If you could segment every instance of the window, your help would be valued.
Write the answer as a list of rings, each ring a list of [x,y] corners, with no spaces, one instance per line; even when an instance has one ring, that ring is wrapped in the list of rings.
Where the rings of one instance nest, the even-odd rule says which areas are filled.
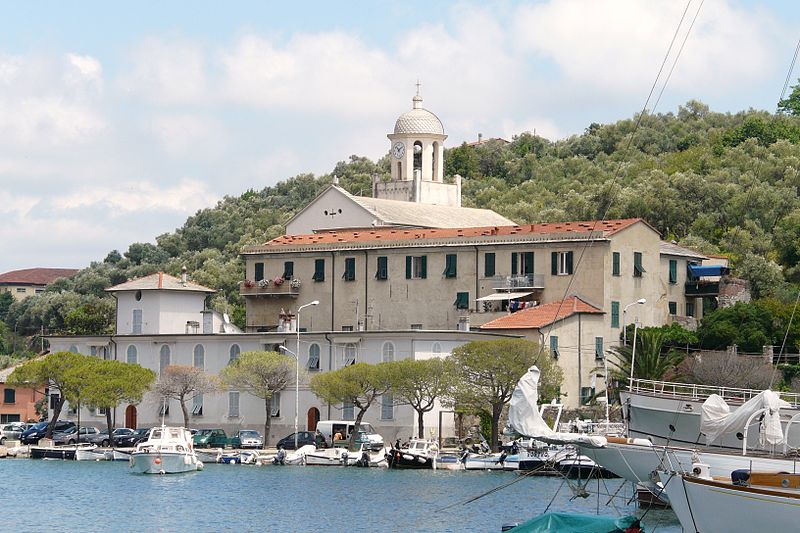
[[[353,331],[354,329],[355,328],[351,325],[342,325],[341,328],[342,331]]]
[[[196,368],[204,369],[204,353],[205,355],[204,345],[198,344],[194,347],[193,354],[193,366]]]
[[[192,412],[190,413],[194,416],[203,416],[203,394],[200,393],[195,395],[193,398]]]
[[[484,256],[484,277],[491,277],[495,276],[495,253],[486,253]]]
[[[142,309],[134,309],[132,319],[132,334],[142,334]]]
[[[410,327],[411,330],[421,330],[423,329],[423,325],[421,324],[411,324]]]
[[[677,315],[677,303],[673,301],[669,301],[668,304],[669,315]]]
[[[604,341],[603,337],[595,337],[595,358],[601,361],[604,357]]]
[[[388,257],[384,256],[378,256],[377,259],[377,268],[375,277],[379,280],[388,280]]]
[[[392,393],[384,393],[381,398],[381,420],[389,420],[393,419],[394,410],[393,397]]]
[[[393,343],[388,341],[383,344],[382,351],[382,362],[389,362],[394,361],[395,348]]]
[[[457,278],[457,254],[446,254],[445,268],[442,275],[446,278]]]
[[[406,256],[406,279],[425,279],[427,276],[427,256]]]
[[[126,351],[126,362],[130,364],[138,364],[138,354],[137,349],[135,345],[129,345]]]
[[[160,352],[159,371],[160,373],[164,371],[166,367],[167,367],[171,364],[170,361],[171,354],[170,353],[170,347],[167,345],[162,345]]]
[[[55,409],[60,400],[60,396],[57,394],[51,394],[50,396],[50,400],[49,405],[50,409]]]
[[[456,309],[469,309],[469,292],[458,292],[456,299],[454,303]]]
[[[160,404],[159,409],[158,415],[161,416],[168,416],[169,414],[169,401],[165,401]]]
[[[345,258],[344,268],[344,272],[341,278],[347,281],[353,281],[356,279],[355,274],[356,265],[355,262],[355,258]]]
[[[633,277],[642,277],[642,275],[645,271],[642,265],[642,252],[634,252],[634,266]]]
[[[694,317],[695,313],[695,306],[693,302],[687,302],[686,305],[686,316],[690,317]]]
[[[357,347],[355,343],[346,343],[344,351],[344,358],[345,360],[344,365],[347,366],[355,364],[356,360],[357,351]]]
[[[238,359],[241,352],[240,348],[238,344],[232,344],[229,350],[229,364],[233,363]]]
[[[346,402],[342,404],[342,418],[345,420],[354,420],[354,406],[352,402]]]
[[[619,319],[620,310],[619,307],[619,301],[611,301],[611,328],[620,328]]]
[[[229,405],[228,406],[228,417],[233,418],[239,417],[239,391],[229,391],[228,396]]]
[[[26,292],[26,288],[22,287],[17,287],[16,290],[17,293],[24,293]]]
[[[311,370],[319,370],[320,366],[320,348],[319,344],[314,343],[309,346],[308,359],[307,368]]]
[[[36,288],[35,290],[35,294],[40,294],[44,293],[45,289],[41,288]]]
[[[287,280],[293,279],[294,275],[294,265],[293,261],[284,261],[284,267],[283,278]]]
[[[677,260],[669,260],[669,283],[673,284],[677,284]]]
[[[595,395],[595,389],[592,387],[581,387],[580,396],[580,401],[581,405],[586,405],[591,402]]]
[[[71,345],[69,349],[69,352],[74,353],[80,353],[76,345]]]
[[[620,276],[620,252],[612,252],[612,276]]]
[[[566,252],[551,252],[551,275],[569,275],[573,274],[573,251],[568,251]]]
[[[442,352],[442,348],[440,343],[439,342],[435,342],[432,346],[432,350],[431,350],[434,355],[440,355]]]
[[[255,281],[260,281],[264,279],[264,263],[262,262],[256,262],[255,265],[254,277]]]
[[[272,396],[271,405],[271,417],[276,418],[280,418],[281,408],[281,392],[273,392]]]
[[[514,252],[511,257],[512,261],[511,270],[512,275],[523,274],[534,274],[534,252]]]
[[[312,276],[313,281],[319,282],[323,282],[325,279],[325,259],[315,259],[315,268],[313,278]]]
[[[3,400],[5,404],[14,404],[15,402],[15,389],[7,388],[5,388],[4,391],[4,400]]]
[[[0,414],[0,424],[5,424],[17,422],[20,422],[20,415],[18,414]]]
[[[553,356],[553,357],[557,359],[560,355],[558,345],[558,337],[556,336],[551,335],[550,338],[550,351]]]

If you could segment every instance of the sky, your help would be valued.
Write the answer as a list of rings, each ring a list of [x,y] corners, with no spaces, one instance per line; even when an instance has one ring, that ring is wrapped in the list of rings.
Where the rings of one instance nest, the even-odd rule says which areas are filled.
[[[33,267],[84,267],[115,249],[124,252],[132,242],[154,242],[155,236],[176,230],[197,210],[215,205],[222,197],[268,186],[301,173],[325,174],[353,154],[376,160],[389,151],[388,135],[398,116],[410,109],[418,79],[424,107],[440,116],[451,147],[482,136],[507,138],[529,130],[553,140],[580,133],[593,122],[606,123],[633,116],[642,107],[685,10],[667,72],[696,15],[696,19],[655,112],[673,112],[690,99],[700,100],[719,112],[735,112],[751,108],[775,110],[800,33],[800,5],[792,1],[704,0],[653,0],[431,1],[426,0],[322,2],[213,1],[69,2],[59,1],[4,2],[0,27],[0,272]]]

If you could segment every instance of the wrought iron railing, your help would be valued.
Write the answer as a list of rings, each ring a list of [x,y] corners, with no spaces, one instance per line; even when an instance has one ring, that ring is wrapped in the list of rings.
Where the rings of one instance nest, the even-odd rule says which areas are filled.
[[[519,289],[544,288],[544,274],[527,274],[508,276],[493,276],[493,289]]]

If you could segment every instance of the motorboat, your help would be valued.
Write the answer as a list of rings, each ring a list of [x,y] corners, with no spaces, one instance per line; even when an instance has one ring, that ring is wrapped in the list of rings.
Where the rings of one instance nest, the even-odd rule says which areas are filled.
[[[113,459],[113,452],[109,450],[102,450],[98,448],[90,449],[92,448],[81,447],[76,450],[75,456],[75,460],[82,461],[105,461]]]
[[[585,455],[573,452],[558,460],[555,467],[565,476],[572,479],[611,478],[619,477],[613,472],[605,468]]]
[[[203,465],[194,452],[191,433],[184,427],[169,427],[163,425],[152,429],[146,441],[138,444],[135,451],[131,454],[129,465],[132,473],[156,474],[179,473],[201,470]]]
[[[30,446],[30,457],[33,459],[51,459],[76,460],[76,454],[78,450],[92,451],[96,449],[97,445],[81,443],[77,445],[51,446]]]
[[[356,451],[349,451],[345,448],[341,448],[337,447],[333,448],[309,450],[303,454],[302,464],[313,466],[349,466],[374,467],[387,466],[386,451],[382,450],[375,452],[369,443],[363,443],[360,450]],[[291,459],[287,453],[287,460]]]
[[[462,459],[465,470],[505,470],[505,466],[506,460],[510,457],[506,451],[495,453],[475,453],[467,451]],[[515,456],[517,459],[516,463],[518,467],[518,456]]]
[[[438,446],[435,441],[424,439],[414,438],[409,441],[408,447],[397,448],[393,446],[386,455],[389,468],[410,469],[431,469],[436,468],[438,453]]]
[[[511,533],[572,533],[578,531],[585,533],[644,533],[641,528],[639,519],[631,515],[619,517],[598,515],[591,515],[572,513],[562,513],[552,512],[543,514],[526,522],[503,527],[503,531]]]
[[[130,461],[132,451],[125,451],[117,449],[112,449],[112,461]]]

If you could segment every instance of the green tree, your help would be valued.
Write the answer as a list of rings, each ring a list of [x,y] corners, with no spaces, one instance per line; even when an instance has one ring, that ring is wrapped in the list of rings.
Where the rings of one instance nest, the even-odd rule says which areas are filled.
[[[704,316],[698,329],[701,347],[706,349],[723,350],[732,345],[736,344],[741,351],[753,353],[760,353],[764,345],[774,344],[775,335],[773,314],[768,308],[757,303],[740,303],[730,307],[718,309]]]
[[[791,86],[792,91],[787,97],[779,101],[777,109],[778,113],[796,116],[800,114],[800,84]]]
[[[372,364],[364,363],[356,363],[336,370],[315,375],[310,379],[310,385],[313,392],[324,401],[330,404],[350,403],[358,410],[354,425],[358,428],[369,407],[374,404],[379,397],[391,389],[391,374],[387,363]],[[351,450],[355,449],[358,433],[357,429],[351,434],[349,446]]]
[[[156,377],[156,373],[152,370],[133,364],[124,363],[120,361],[97,359],[85,370],[86,385],[82,392],[82,399],[86,404],[106,409],[106,420],[109,437],[113,431],[111,415],[111,411],[123,402],[135,404],[140,403],[145,392],[150,389]],[[113,447],[113,440],[109,440]]]
[[[16,368],[10,375],[6,383],[12,386],[20,386],[36,388],[43,390],[49,386],[51,396],[55,390],[60,393],[53,409],[53,415],[47,428],[45,436],[49,438],[52,434],[52,427],[59,417],[66,401],[78,405],[84,390],[89,382],[88,374],[91,367],[98,359],[94,357],[68,352],[57,352],[27,362]]]
[[[214,392],[218,389],[216,381],[201,368],[179,365],[169,365],[162,371],[153,389],[161,399],[166,401],[173,399],[178,401],[181,407],[184,421],[184,427],[189,428],[189,414],[186,403],[197,395]]]
[[[106,300],[100,300],[95,303],[90,303],[84,304],[68,312],[64,318],[64,330],[66,334],[73,335],[99,335],[111,333],[113,330],[113,322],[116,311],[113,302]]]
[[[391,375],[391,390],[395,401],[408,404],[416,411],[418,420],[418,438],[424,438],[424,414],[434,408],[436,400],[440,398],[450,390],[454,371],[452,363],[447,359],[432,358],[434,359],[417,360],[409,359],[386,363]]]
[[[669,350],[664,350],[665,343],[668,339],[668,332],[659,328],[643,328],[636,331],[636,345],[635,360],[632,346],[624,346],[614,347],[609,350],[612,354],[608,359],[608,363],[612,368],[611,375],[621,381],[626,381],[631,375],[631,366],[634,366],[633,376],[638,379],[661,380],[667,372],[674,369],[683,359],[683,354],[677,351]]]
[[[253,351],[242,353],[235,362],[222,369],[220,376],[223,383],[228,387],[245,391],[263,400],[265,408],[264,447],[269,445],[271,425],[272,401],[274,394],[286,389],[288,385],[294,382],[295,376],[295,359],[276,352]]]
[[[6,317],[11,306],[15,302],[14,298],[10,292],[0,292],[0,321],[5,321]]]
[[[499,420],[505,405],[509,400],[519,380],[534,364],[541,370],[540,395],[544,398],[551,398],[555,396],[563,378],[563,373],[549,352],[536,343],[523,339],[502,339],[504,340],[474,341],[463,345],[454,349],[451,356],[455,370],[452,387],[449,396],[457,409],[490,412],[492,421],[491,444],[493,450],[497,450],[498,442]]]

